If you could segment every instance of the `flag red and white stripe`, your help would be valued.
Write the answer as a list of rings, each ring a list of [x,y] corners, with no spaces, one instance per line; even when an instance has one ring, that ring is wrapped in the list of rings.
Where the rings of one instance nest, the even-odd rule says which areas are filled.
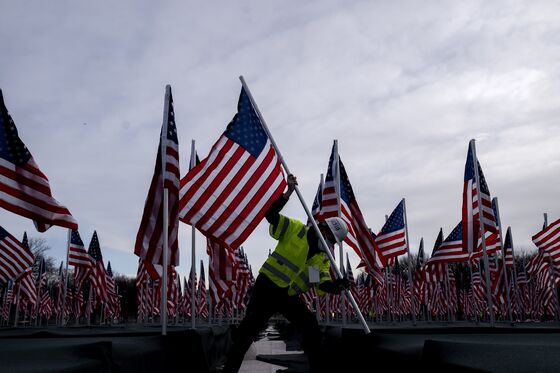
[[[205,235],[232,249],[239,247],[263,218],[268,208],[283,191],[286,185],[279,158],[258,117],[244,89],[242,89],[238,105],[238,112],[228,126],[226,130],[214,145],[208,156],[192,169],[181,179],[180,190],[179,217],[181,221],[194,226]]]
[[[168,235],[169,265],[179,266],[178,235],[178,201],[180,172],[179,167],[179,148],[171,90],[171,86],[166,86],[165,111],[167,117],[163,120],[155,168],[153,176],[145,203],[143,215],[137,234],[134,253],[139,257],[149,262],[162,265],[163,261],[163,199],[164,189],[168,189]]]
[[[1,89],[0,91],[0,138],[4,139],[6,143],[0,145],[0,207],[19,215],[32,219],[38,231],[43,232],[53,225],[74,229],[78,227],[77,222],[66,207],[62,206],[52,195],[47,177],[39,168],[28,149],[19,137],[17,129],[14,122],[9,114],[4,102]]]
[[[543,250],[549,254],[556,268],[560,268],[560,219],[558,219],[533,236],[532,238],[533,242],[538,248]]]
[[[0,279],[4,282],[15,279],[24,273],[28,268],[32,267],[34,259],[33,253],[12,235],[0,226]]]

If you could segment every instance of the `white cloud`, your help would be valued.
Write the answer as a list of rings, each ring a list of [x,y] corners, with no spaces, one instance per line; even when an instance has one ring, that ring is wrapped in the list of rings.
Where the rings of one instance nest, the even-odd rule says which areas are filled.
[[[491,192],[499,197],[504,224],[511,224],[518,246],[531,247],[530,236],[538,230],[544,210],[554,219],[560,216],[557,198],[560,128],[558,124],[559,70],[558,30],[560,5],[552,1],[465,2],[455,3],[401,1],[361,2],[221,2],[217,3],[128,1],[84,4],[68,1],[7,4],[0,15],[3,52],[0,56],[0,87],[21,135],[52,184],[53,194],[79,218],[86,242],[96,228],[108,256],[115,255],[114,270],[134,274],[137,260],[131,252],[154,165],[162,114],[164,85],[172,83],[184,174],[192,137],[201,155],[205,155],[233,115],[240,86],[237,76],[243,73],[292,171],[298,176],[305,198],[311,203],[321,172],[325,173],[332,140],[339,139],[340,152],[366,219],[375,231],[403,196],[407,199],[411,239],[414,249],[423,235],[429,249],[441,225],[447,235],[460,218],[463,169],[469,139],[476,138],[478,152]],[[274,244],[263,223],[244,245],[256,271]],[[1,211],[2,225],[18,237],[24,229],[32,231],[31,222]],[[190,268],[190,229],[181,225],[182,274]],[[65,233],[60,228],[45,235],[55,245],[64,247]],[[286,205],[286,214],[305,219],[295,200]],[[204,243],[199,236],[197,257],[204,257]]]

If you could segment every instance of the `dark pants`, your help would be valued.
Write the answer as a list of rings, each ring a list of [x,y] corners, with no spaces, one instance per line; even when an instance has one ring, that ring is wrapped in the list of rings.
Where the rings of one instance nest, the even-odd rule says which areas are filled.
[[[264,275],[260,274],[256,279],[245,315],[233,337],[233,346],[228,354],[224,372],[238,372],[245,354],[252,343],[258,336],[259,332],[265,328],[270,317],[277,312],[281,314],[298,329],[303,333],[302,347],[309,360],[311,373],[318,369],[318,357],[322,336],[318,323],[315,316],[298,296],[289,296],[286,289],[280,288]]]

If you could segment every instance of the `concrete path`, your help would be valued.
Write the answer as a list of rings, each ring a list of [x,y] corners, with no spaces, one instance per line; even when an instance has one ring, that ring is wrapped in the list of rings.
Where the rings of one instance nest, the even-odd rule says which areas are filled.
[[[273,373],[280,369],[286,369],[286,368],[256,360],[256,356],[262,354],[268,355],[275,354],[286,354],[286,344],[280,340],[270,340],[265,333],[265,337],[252,344],[245,356],[244,360],[239,372],[242,373]],[[267,332],[275,332],[273,330],[267,330]]]

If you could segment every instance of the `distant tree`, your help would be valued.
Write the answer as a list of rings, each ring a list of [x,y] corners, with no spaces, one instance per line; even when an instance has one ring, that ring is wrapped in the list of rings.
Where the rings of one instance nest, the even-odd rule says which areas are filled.
[[[58,275],[59,264],[56,263],[54,257],[47,256],[47,252],[51,249],[47,242],[44,238],[33,237],[29,239],[29,246],[34,255],[35,259],[33,266],[33,273],[36,278],[39,271],[39,267],[42,259],[44,258],[48,281],[50,282],[55,280]]]

